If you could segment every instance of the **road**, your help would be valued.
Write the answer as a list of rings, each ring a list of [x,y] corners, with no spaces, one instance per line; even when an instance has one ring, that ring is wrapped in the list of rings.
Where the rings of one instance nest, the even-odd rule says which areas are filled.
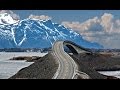
[[[53,49],[53,54],[57,61],[58,61],[59,65],[59,66],[57,71],[53,77],[53,79],[76,79],[76,75],[82,76],[80,77],[84,79],[89,79],[90,78],[87,74],[83,73],[79,73],[80,71],[78,73],[78,67],[76,63],[64,50],[64,43],[66,42],[62,41],[58,41],[54,43],[53,47],[52,51]]]

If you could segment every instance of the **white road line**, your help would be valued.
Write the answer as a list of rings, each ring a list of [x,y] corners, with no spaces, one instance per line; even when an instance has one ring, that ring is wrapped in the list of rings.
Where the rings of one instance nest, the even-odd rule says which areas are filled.
[[[79,71],[78,73],[78,67],[76,63],[64,50],[64,49],[63,45],[68,43],[69,42],[65,43],[65,41],[58,41],[54,43],[52,48],[53,52],[53,54],[52,54],[55,58],[57,61],[59,65],[57,71],[54,75],[52,79],[74,79],[76,75],[78,75],[84,79],[86,79],[90,78],[89,75],[85,74],[87,73],[81,72]],[[80,48],[80,50],[84,49],[85,50],[84,48],[77,47],[77,49],[79,49]],[[70,44],[75,47],[77,46],[74,46],[74,44],[70,43],[69,43],[70,46]]]

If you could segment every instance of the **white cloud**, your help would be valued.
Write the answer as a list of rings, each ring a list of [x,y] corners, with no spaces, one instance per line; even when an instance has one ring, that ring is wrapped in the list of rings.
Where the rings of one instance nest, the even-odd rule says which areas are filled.
[[[100,18],[96,17],[95,17],[91,19],[86,20],[86,21],[81,23],[76,21],[75,22],[71,22],[65,21],[67,22],[62,22],[62,25],[66,25],[65,26],[74,30],[80,33],[83,37],[85,39],[92,42],[96,42],[102,45],[106,48],[120,48],[120,20],[118,19],[116,20],[113,15],[108,13],[104,13]]]
[[[95,24],[100,22],[101,21],[97,18],[99,17],[95,17],[92,19],[90,19],[82,23],[75,21],[77,22],[66,22],[68,21],[62,22],[62,25],[66,25],[65,26],[73,29],[77,31],[82,30],[82,31],[89,30],[90,27]]]
[[[32,15],[32,13],[29,17],[30,19],[34,19],[37,20],[35,19],[40,20],[46,20],[53,19],[51,17],[44,15],[36,16],[38,15]]]
[[[112,20],[113,22],[113,15],[111,14],[105,13],[101,18],[100,24],[102,25],[104,29],[107,33],[111,33],[113,24]]]
[[[20,20],[20,19],[19,15],[15,14],[13,11],[9,10],[0,10],[0,14],[3,13],[9,13],[12,17],[14,20]]]

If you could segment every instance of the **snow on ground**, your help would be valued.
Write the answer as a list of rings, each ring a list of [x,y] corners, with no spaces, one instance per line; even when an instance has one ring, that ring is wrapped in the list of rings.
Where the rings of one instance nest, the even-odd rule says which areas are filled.
[[[25,62],[21,61],[23,62],[20,61],[16,62],[12,61],[8,62],[10,61],[0,61],[0,79],[6,79],[12,76],[18,72],[19,70],[32,64],[34,62]]]
[[[0,62],[2,60],[6,60],[12,58],[12,57],[25,56],[38,56],[42,57],[48,53],[33,52],[0,52]]]
[[[13,60],[14,61],[8,59],[11,59],[9,58],[20,56],[38,56],[42,57],[48,53],[42,53],[38,52],[40,53],[36,52],[0,52],[0,79],[7,79],[17,73],[19,70],[32,64],[34,62],[25,62],[25,60],[21,61]]]
[[[99,71],[99,73],[104,75],[118,77],[116,78],[120,78],[120,71]]]

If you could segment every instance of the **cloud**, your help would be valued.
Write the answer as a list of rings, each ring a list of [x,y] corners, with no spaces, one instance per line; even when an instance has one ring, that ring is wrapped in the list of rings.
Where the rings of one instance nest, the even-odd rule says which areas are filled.
[[[110,33],[110,32],[112,29],[113,21],[112,23],[113,19],[113,15],[111,14],[106,13],[101,17],[100,21],[101,19],[100,23],[103,27],[106,32]]]
[[[89,19],[81,23],[77,21],[73,22],[70,22],[66,21],[62,22],[62,26],[63,25],[66,27],[70,28],[75,31],[81,34],[83,37],[85,39],[92,42],[96,42],[104,46],[104,48],[119,48],[120,50],[120,21],[119,19],[115,19],[114,17],[115,16],[109,13],[104,13],[101,17],[97,18],[99,17],[95,17],[91,19]]]
[[[14,13],[13,11],[9,10],[0,10],[0,14],[3,13],[9,13],[14,20],[20,20],[20,16]]]
[[[82,31],[89,30],[89,28],[93,26],[95,24],[99,23],[101,21],[97,18],[99,17],[95,17],[92,19],[90,19],[82,23],[75,21],[77,22],[68,22],[66,21],[62,22],[62,25],[64,25],[69,28],[71,28],[77,31],[81,30]]]
[[[29,19],[33,19],[42,20],[49,20],[50,19],[51,21],[52,18],[48,16],[44,15],[36,16],[38,15],[32,15],[32,13],[29,17]]]

